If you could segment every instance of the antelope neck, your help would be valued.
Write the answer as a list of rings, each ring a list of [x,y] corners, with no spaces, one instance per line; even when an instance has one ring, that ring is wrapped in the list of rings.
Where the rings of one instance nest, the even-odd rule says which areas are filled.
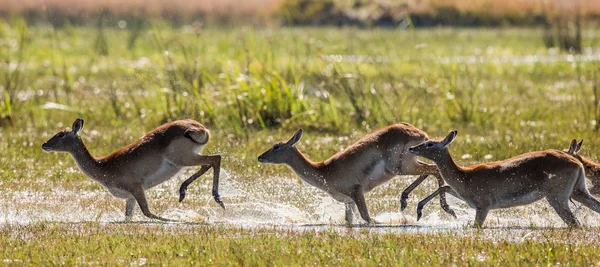
[[[460,178],[464,172],[464,169],[456,164],[452,157],[447,149],[440,153],[439,158],[435,160],[433,160],[437,166],[444,180],[451,186],[457,182],[461,182]]]
[[[101,173],[100,164],[99,160],[93,156],[92,156],[83,142],[79,137],[77,142],[75,143],[75,147],[71,150],[69,152],[74,159],[81,170],[87,175],[91,178],[95,180],[99,180],[102,176],[98,174]]]
[[[313,162],[306,157],[295,147],[293,147],[290,160],[286,163],[301,179],[314,186],[319,188],[323,188],[327,185],[324,177],[321,171],[322,163]]]

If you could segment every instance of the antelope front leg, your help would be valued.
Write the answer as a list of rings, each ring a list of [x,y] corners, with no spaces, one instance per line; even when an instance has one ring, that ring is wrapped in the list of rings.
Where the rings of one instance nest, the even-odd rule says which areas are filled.
[[[455,195],[455,193],[450,186],[442,186],[444,187],[439,187],[436,191],[419,202],[417,208],[417,221],[421,219],[422,214],[422,210],[424,206],[425,205],[435,197],[443,193],[447,192],[451,194]]]
[[[220,170],[221,156],[219,155],[198,155],[194,157],[184,160],[184,165],[188,166],[207,165],[213,168],[214,175],[213,178],[212,194],[215,201],[225,210],[225,207],[219,196],[218,191]],[[194,178],[190,183],[194,180],[200,176]],[[193,177],[189,177],[191,178],[187,180],[189,180]],[[180,198],[181,200],[181,193]]]
[[[416,170],[415,174],[428,174],[434,176],[438,182],[438,187],[441,188],[445,183],[442,177],[439,173],[437,166],[434,164],[428,164],[421,161],[417,161]],[[408,198],[408,194],[415,188],[423,182],[423,180],[427,178],[427,175],[422,175],[414,182],[402,193],[401,204],[401,211],[406,207],[406,199]],[[451,215],[456,218],[455,212],[451,209],[447,203],[445,191],[440,194],[440,205],[445,212]]]
[[[440,195],[440,205],[445,212],[449,214],[455,218],[457,218],[457,217],[454,211],[450,207],[447,203],[446,196],[445,192],[441,192]],[[436,175],[438,176],[435,176],[438,182],[438,185],[440,188],[444,186],[444,181],[441,175]]]
[[[427,175],[420,175],[417,180],[416,180],[412,183],[402,192],[400,201],[401,203],[401,211],[403,211],[407,206],[407,199],[409,194],[418,186],[429,176]]]
[[[221,155],[214,155],[216,156],[211,156],[212,158],[212,165],[214,173],[213,181],[212,194],[216,202],[224,209],[225,209],[224,203],[222,202],[218,193],[218,191],[220,170]]]
[[[191,176],[182,183],[179,190],[179,202],[183,201],[186,195],[186,193],[187,187],[211,168],[211,165],[203,165],[200,170]]]

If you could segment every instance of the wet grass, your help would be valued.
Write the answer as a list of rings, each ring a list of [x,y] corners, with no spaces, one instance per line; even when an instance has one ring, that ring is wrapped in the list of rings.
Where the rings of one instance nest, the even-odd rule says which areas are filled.
[[[204,28],[198,25],[174,29],[159,23],[151,23],[140,32],[111,28],[99,24],[97,28],[64,27],[56,30],[45,26],[24,28],[22,21],[0,22],[0,182],[4,222],[0,227],[0,255],[5,263],[37,265],[45,260],[59,264],[99,264],[182,263],[258,265],[347,265],[468,264],[562,264],[583,265],[598,264],[596,228],[574,231],[526,228],[530,226],[563,226],[545,203],[490,214],[490,227],[521,227],[516,232],[491,229],[480,233],[462,226],[473,220],[473,213],[457,203],[459,219],[448,231],[438,232],[370,229],[346,230],[278,228],[296,223],[321,223],[337,225],[343,223],[343,207],[324,194],[299,182],[294,174],[284,166],[260,165],[255,157],[275,143],[286,139],[298,128],[304,128],[304,137],[296,146],[314,160],[322,160],[348,146],[369,131],[397,121],[407,121],[437,137],[457,128],[460,134],[450,150],[461,165],[501,159],[527,152],[551,148],[566,148],[572,138],[586,139],[581,154],[599,159],[598,111],[598,31],[584,32],[584,56],[572,57],[544,47],[541,29],[437,29],[406,31],[387,29],[325,28],[242,29]],[[191,187],[183,204],[177,203],[177,189],[185,174],[148,192],[151,208],[164,216],[183,214],[185,220],[209,225],[109,224],[122,219],[124,203],[111,197],[102,187],[85,177],[67,154],[41,152],[40,145],[60,129],[70,126],[77,116],[87,121],[81,135],[93,155],[104,155],[132,141],[163,122],[184,117],[194,118],[210,127],[213,137],[204,152],[223,154],[222,166],[230,175],[223,179],[221,194],[228,210],[220,211],[210,198],[210,173]],[[371,213],[380,216],[394,212],[395,224],[413,224],[431,227],[453,221],[433,205],[427,206],[425,220],[417,223],[413,215],[417,200],[434,190],[435,184],[430,180],[412,194],[407,212],[399,213],[398,195],[410,180],[398,178],[370,193],[367,200]],[[581,209],[576,214],[586,225],[597,227],[598,216]],[[240,229],[245,220],[277,225],[272,228]],[[137,211],[136,220],[144,220]]]

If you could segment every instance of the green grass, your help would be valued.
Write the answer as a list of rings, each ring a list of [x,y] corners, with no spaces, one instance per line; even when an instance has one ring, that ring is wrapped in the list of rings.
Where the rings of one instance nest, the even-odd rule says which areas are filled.
[[[489,237],[486,232],[472,232],[468,235],[449,233],[414,233],[392,232],[385,234],[371,233],[365,228],[338,232],[333,229],[296,231],[281,229],[248,229],[214,226],[194,225],[172,226],[149,224],[99,224],[95,223],[65,224],[42,223],[30,225],[5,227],[0,232],[0,242],[3,246],[0,256],[4,264],[29,265],[81,265],[144,265],[216,265],[291,266],[306,265],[367,266],[454,265],[559,265],[582,266],[596,265],[600,260],[595,243],[580,239],[591,237],[583,232],[566,230],[544,230],[545,241],[528,240],[527,235],[518,242]],[[561,240],[567,237],[578,243],[565,243]]]
[[[3,143],[4,157],[9,159],[26,152],[25,160],[14,162],[2,160],[3,169],[24,168],[38,157],[50,157],[45,167],[51,167],[60,155],[42,154],[38,145],[59,129],[68,126],[77,116],[86,119],[86,130],[82,134],[96,154],[105,154],[132,141],[143,133],[166,121],[184,117],[197,119],[212,129],[215,137],[209,150],[243,160],[233,170],[255,165],[254,158],[274,142],[287,137],[298,128],[304,128],[306,140],[323,137],[350,136],[337,144],[314,147],[303,146],[310,156],[322,159],[374,129],[399,121],[407,121],[435,136],[442,136],[452,129],[459,129],[459,137],[452,150],[456,155],[472,154],[471,162],[481,161],[488,154],[496,160],[533,150],[566,147],[572,138],[586,139],[583,152],[595,158],[593,151],[598,149],[597,114],[593,91],[597,86],[598,62],[568,61],[543,47],[541,30],[523,29],[439,29],[408,31],[385,29],[323,28],[243,29],[207,28],[195,33],[192,28],[172,29],[158,23],[139,36],[134,47],[128,50],[128,31],[111,29],[29,27],[21,69],[0,68],[4,72],[20,71],[21,80],[4,110],[10,110],[10,119],[3,119],[2,136],[20,145],[7,150],[8,143]],[[5,58],[11,62],[19,61],[19,45],[4,46]],[[10,23],[5,23],[7,43],[14,44],[20,35]],[[597,32],[589,30],[586,34],[586,47],[598,44]],[[106,45],[106,56],[97,49],[99,30]],[[521,62],[531,55],[550,58],[538,63]],[[223,151],[227,146],[239,149]]]
[[[314,160],[324,159],[356,141],[370,130],[404,120],[426,131],[432,137],[445,135],[455,128],[460,132],[450,151],[461,165],[501,159],[536,150],[567,147],[572,138],[586,139],[581,154],[599,159],[600,139],[598,132],[598,73],[600,63],[584,59],[597,56],[598,30],[584,32],[584,47],[592,47],[592,53],[574,59],[544,48],[541,29],[462,29],[442,28],[422,30],[335,28],[174,28],[155,22],[140,32],[125,29],[73,27],[54,29],[44,26],[23,27],[23,21],[0,22],[0,195],[3,207],[16,207],[17,214],[66,211],[98,214],[93,222],[77,224],[44,221],[24,225],[4,224],[0,226],[0,256],[4,263],[38,265],[47,261],[59,264],[125,264],[145,258],[147,263],[182,264],[193,262],[204,264],[285,265],[462,264],[589,265],[598,263],[596,228],[579,231],[536,229],[532,238],[520,240],[509,234],[495,238],[467,229],[439,233],[421,232],[353,230],[240,229],[235,225],[190,225],[104,224],[102,217],[121,218],[123,204],[81,173],[67,154],[44,153],[39,146],[57,131],[69,126],[77,116],[87,121],[81,135],[94,156],[105,155],[164,122],[188,116],[209,126],[213,137],[204,152],[223,154],[222,167],[230,173],[228,184],[247,191],[245,196],[221,196],[232,209],[256,199],[269,204],[281,203],[312,215],[319,212],[314,202],[325,195],[297,182],[295,174],[283,166],[258,165],[257,156],[276,142],[287,139],[298,128],[304,128],[304,137],[297,146]],[[161,213],[177,208],[196,211],[199,217],[214,216],[208,176],[190,187],[186,201],[178,205],[174,193],[182,177],[149,192],[151,208]],[[367,202],[372,214],[398,211],[398,196],[410,179],[396,179],[368,194]],[[557,217],[542,205],[516,210],[516,217],[535,218]],[[417,200],[434,190],[435,184],[430,180],[412,194],[408,207],[413,210]],[[425,212],[432,213],[440,209],[431,204]],[[493,226],[508,226],[491,218]],[[577,213],[591,221],[598,217]],[[459,217],[473,219],[463,211]],[[407,216],[407,224],[418,224]],[[452,220],[441,214],[439,220]],[[496,213],[498,219],[508,214]]]

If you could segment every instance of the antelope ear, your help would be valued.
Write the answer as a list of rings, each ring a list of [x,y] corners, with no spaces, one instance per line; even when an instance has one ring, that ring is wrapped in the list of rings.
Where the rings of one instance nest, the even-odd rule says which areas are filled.
[[[299,129],[291,138],[285,145],[292,146],[300,140],[303,134],[302,129]]]
[[[583,142],[583,138],[577,145],[575,152],[575,154],[579,152],[581,150]]]
[[[577,146],[577,141],[578,140],[574,139],[572,140],[567,153],[570,154],[575,154],[576,152],[575,153]]]
[[[72,126],[72,132],[76,134],[82,129],[84,124],[84,120],[79,118],[75,120]]]
[[[453,142],[457,135],[457,130],[454,130],[449,133],[441,143],[445,146],[443,147],[445,147],[449,145]]]

